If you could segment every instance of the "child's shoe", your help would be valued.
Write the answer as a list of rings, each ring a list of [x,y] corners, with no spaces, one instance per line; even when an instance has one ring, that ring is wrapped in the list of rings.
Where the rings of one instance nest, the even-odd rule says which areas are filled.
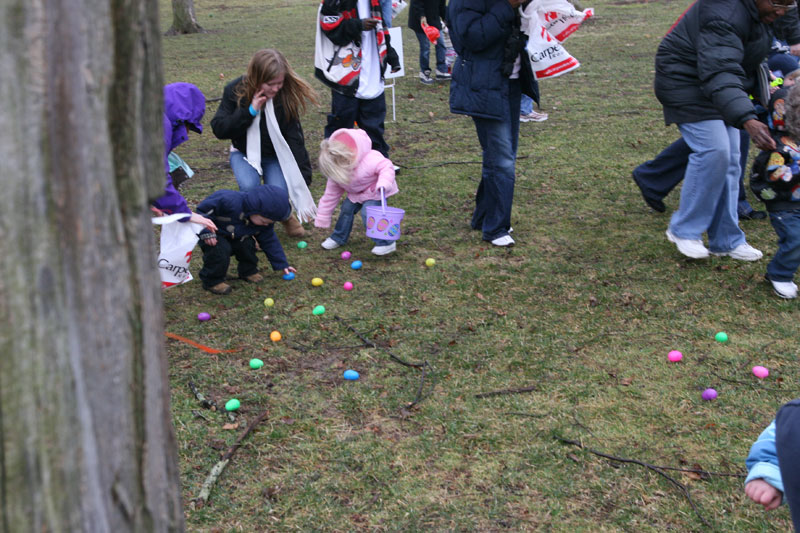
[[[341,245],[331,238],[328,238],[320,244],[322,247],[327,250],[331,250],[339,247]]]
[[[230,293],[233,289],[227,284],[223,282],[216,285],[205,289],[210,292],[217,295],[226,295]]]
[[[243,277],[242,279],[250,283],[259,283],[264,280],[263,276],[258,273],[256,273],[251,275]]]
[[[430,85],[434,83],[434,79],[430,76],[431,72],[430,70],[420,71],[419,76],[421,83],[428,85]]]
[[[776,295],[782,298],[787,299],[793,299],[797,297],[798,289],[797,285],[790,281],[782,282],[773,280],[766,278],[771,284]]]
[[[380,256],[387,255],[396,251],[396,242],[392,242],[391,244],[382,246],[376,246],[372,248],[371,253],[375,255]]]
[[[506,235],[501,237],[496,238],[490,241],[492,245],[500,247],[507,247],[512,246],[516,243],[510,235]]]

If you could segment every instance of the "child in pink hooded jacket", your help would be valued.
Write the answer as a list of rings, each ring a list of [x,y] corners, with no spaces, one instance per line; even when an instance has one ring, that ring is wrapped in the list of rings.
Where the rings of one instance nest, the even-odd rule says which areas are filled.
[[[318,204],[315,227],[329,228],[333,213],[342,196],[347,194],[341,206],[338,220],[331,236],[321,243],[322,247],[329,250],[345,245],[351,232],[355,215],[361,210],[362,221],[366,224],[366,214],[362,207],[372,205],[381,205],[381,187],[386,198],[398,192],[393,163],[379,152],[371,148],[372,143],[368,135],[361,129],[339,129],[332,133],[330,137],[322,142],[319,158],[319,166],[322,173],[327,179],[326,189]],[[396,242],[389,240],[373,239],[375,245],[371,251],[374,255],[385,255],[396,251]]]

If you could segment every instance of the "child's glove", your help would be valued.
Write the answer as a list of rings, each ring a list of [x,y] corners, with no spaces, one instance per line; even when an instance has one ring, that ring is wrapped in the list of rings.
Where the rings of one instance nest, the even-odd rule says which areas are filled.
[[[217,237],[216,233],[206,230],[205,230],[198,234],[199,239],[209,246],[215,246]]]

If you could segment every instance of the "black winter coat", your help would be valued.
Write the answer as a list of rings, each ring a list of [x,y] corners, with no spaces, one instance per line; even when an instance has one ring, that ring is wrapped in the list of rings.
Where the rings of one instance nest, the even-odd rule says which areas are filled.
[[[758,67],[770,50],[772,35],[770,27],[760,21],[754,0],[697,0],[660,44],[656,57],[655,92],[664,109],[665,123],[687,123],[719,119],[739,129],[746,120],[758,118],[748,95],[756,92]]]
[[[249,109],[250,102],[244,102],[240,105],[235,94],[236,87],[241,83],[243,77],[239,77],[225,87],[220,105],[211,123],[212,130],[215,136],[220,139],[230,140],[235,148],[246,155],[246,145],[247,131],[255,118],[250,114]],[[279,98],[274,99],[275,113],[282,134],[290,148],[306,184],[310,184],[312,180],[312,169],[308,153],[305,146],[303,131],[299,120],[287,120]],[[260,123],[262,157],[275,156],[275,150],[267,130],[266,115]]]
[[[428,25],[433,26],[442,31],[442,22],[446,17],[446,0],[411,0],[408,25],[410,29],[416,32],[423,32],[420,21],[422,17],[425,17]]]

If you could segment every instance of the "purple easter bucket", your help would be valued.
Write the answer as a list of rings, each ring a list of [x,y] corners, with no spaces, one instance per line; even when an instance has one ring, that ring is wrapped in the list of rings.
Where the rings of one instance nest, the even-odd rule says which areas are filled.
[[[396,240],[400,238],[401,232],[401,223],[404,217],[405,211],[401,209],[386,206],[384,194],[382,189],[382,205],[376,206],[365,206],[366,220],[366,235],[371,238],[385,240]]]

